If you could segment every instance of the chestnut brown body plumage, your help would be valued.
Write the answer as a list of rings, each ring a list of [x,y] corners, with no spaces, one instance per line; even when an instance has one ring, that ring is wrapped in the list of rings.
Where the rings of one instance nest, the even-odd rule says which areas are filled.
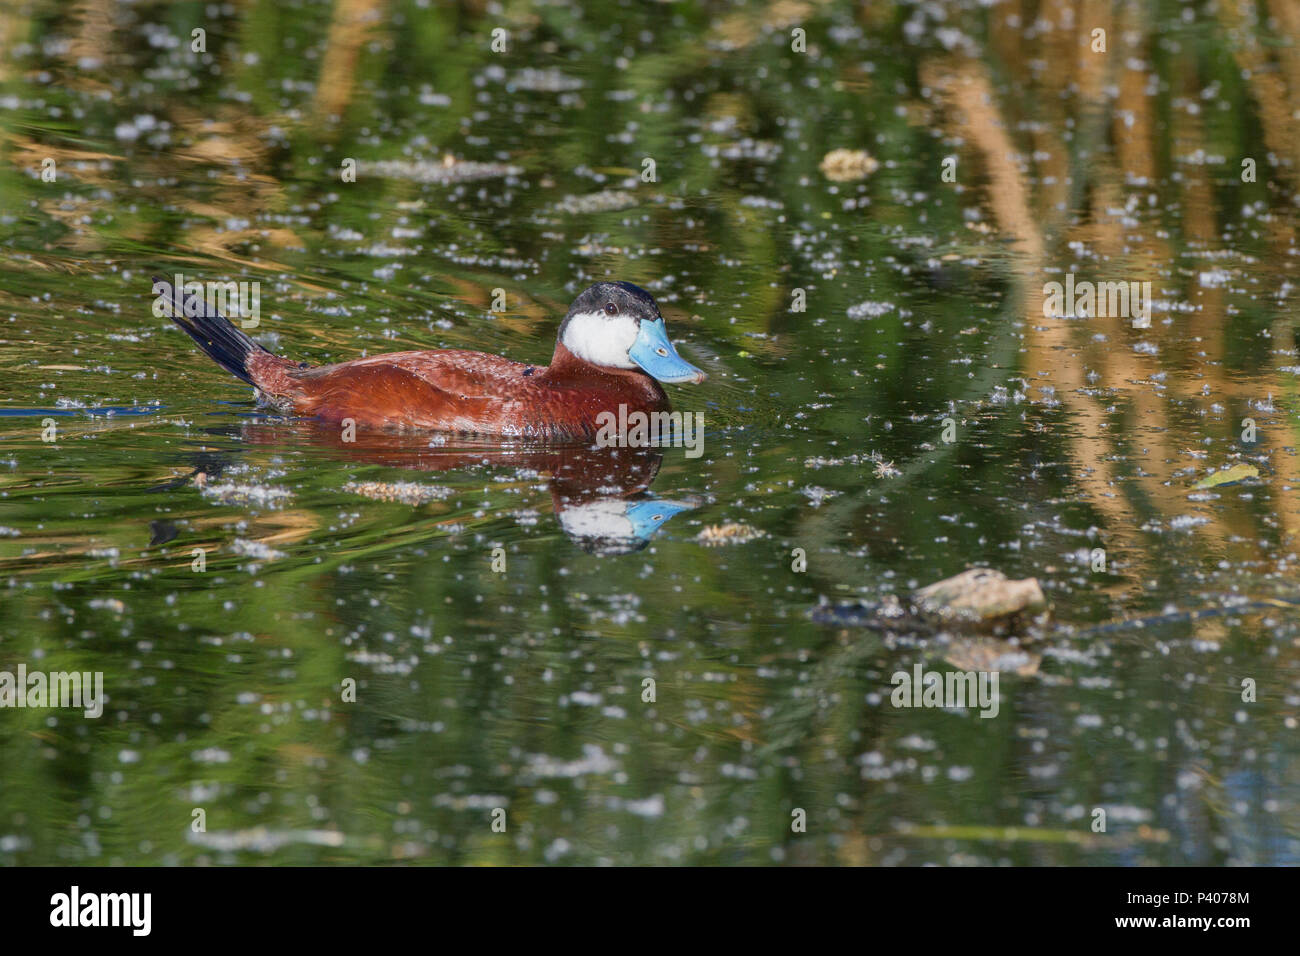
[[[670,402],[659,382],[703,381],[704,374],[678,357],[666,336],[663,319],[649,294],[627,283],[597,283],[576,299],[561,327],[550,366],[533,366],[485,353],[463,350],[439,350],[393,353],[312,368],[269,353],[195,295],[179,295],[165,280],[155,279],[154,293],[171,302],[170,316],[219,364],[253,386],[281,410],[330,422],[354,421],[359,427],[416,429],[554,440],[590,440],[597,434],[601,413],[669,411]]]

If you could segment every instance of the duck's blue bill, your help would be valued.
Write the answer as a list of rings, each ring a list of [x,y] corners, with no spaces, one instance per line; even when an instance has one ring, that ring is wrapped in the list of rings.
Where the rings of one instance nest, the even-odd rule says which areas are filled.
[[[647,499],[630,503],[626,509],[625,516],[632,526],[634,535],[641,539],[648,539],[665,522],[678,513],[692,509],[695,505],[663,499]]]
[[[629,358],[649,374],[658,380],[665,383],[701,382],[706,378],[705,373],[681,358],[667,336],[663,318],[652,321],[641,320],[638,336],[629,352]]]

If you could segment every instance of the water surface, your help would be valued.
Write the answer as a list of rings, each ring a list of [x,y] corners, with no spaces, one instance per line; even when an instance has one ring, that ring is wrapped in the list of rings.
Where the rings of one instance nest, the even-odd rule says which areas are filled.
[[[0,668],[102,671],[109,702],[97,721],[64,710],[0,710],[0,863],[1278,864],[1300,860],[1296,725],[1300,696],[1295,297],[1300,21],[1285,5],[1119,4],[1114,15],[1075,3],[453,4],[362,1],[213,4],[83,2],[12,5],[0,21]],[[410,348],[476,348],[543,365],[568,301],[595,279],[625,278],[654,292],[682,355],[710,373],[705,385],[669,387],[677,408],[705,414],[704,452],[503,446],[456,437],[340,435],[272,414],[151,308],[150,275],[261,283],[260,341],[294,359],[321,363]],[[1039,580],[1053,606],[1052,623],[1022,646],[821,626],[809,614],[820,601],[879,600],[976,565]],[[1000,712],[891,707],[893,673],[993,667],[1000,667]],[[1045,282],[1150,281],[1150,328],[1122,316],[1044,315]],[[863,179],[835,182],[819,165],[838,148],[866,150],[880,165]],[[706,548],[700,531],[733,522],[763,533],[747,542]],[[640,537],[593,534],[647,501]],[[1244,462],[1258,477],[1197,491],[1198,480]]]

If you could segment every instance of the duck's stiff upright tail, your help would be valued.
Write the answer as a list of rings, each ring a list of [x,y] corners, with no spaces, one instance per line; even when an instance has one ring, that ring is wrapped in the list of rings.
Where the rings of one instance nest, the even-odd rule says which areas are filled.
[[[243,381],[256,387],[263,387],[254,379],[251,365],[254,357],[261,355],[274,359],[274,355],[253,340],[221,314],[200,295],[175,288],[173,284],[161,276],[153,276],[154,296],[169,300],[168,317],[187,333],[205,353],[225,369]]]

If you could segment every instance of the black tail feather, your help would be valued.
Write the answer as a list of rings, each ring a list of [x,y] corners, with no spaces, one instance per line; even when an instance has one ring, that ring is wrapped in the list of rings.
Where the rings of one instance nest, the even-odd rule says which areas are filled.
[[[256,352],[269,352],[223,316],[201,296],[176,288],[165,277],[153,276],[154,296],[165,296],[170,304],[169,317],[193,339],[203,351],[225,369],[248,384],[255,385],[248,369],[248,360]]]

